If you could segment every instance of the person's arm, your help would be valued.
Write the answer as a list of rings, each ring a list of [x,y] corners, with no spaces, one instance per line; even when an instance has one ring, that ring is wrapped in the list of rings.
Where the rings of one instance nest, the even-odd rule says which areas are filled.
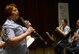
[[[35,30],[31,27],[29,27],[26,32],[18,36],[13,37],[8,39],[7,42],[8,44],[12,46],[16,45],[24,39],[34,31]]]
[[[4,42],[0,42],[0,48],[1,48],[5,47],[6,43]]]
[[[71,39],[71,40],[76,41],[79,39],[79,34],[78,34],[75,32]]]
[[[64,38],[67,34],[57,27],[56,29],[58,33],[59,31],[60,35],[61,33],[63,37],[64,35]]]
[[[63,34],[61,35],[65,37],[69,32],[70,30],[70,28],[66,28],[64,32],[60,29],[57,27],[56,30],[61,34]]]

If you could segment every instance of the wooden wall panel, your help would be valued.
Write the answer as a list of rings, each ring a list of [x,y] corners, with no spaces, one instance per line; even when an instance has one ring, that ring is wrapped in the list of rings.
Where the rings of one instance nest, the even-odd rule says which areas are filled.
[[[29,54],[54,54],[54,48],[49,46],[49,47],[44,48],[46,47],[42,48],[44,47],[33,49],[29,49]]]
[[[36,50],[36,54],[44,54],[44,48],[37,48]]]
[[[29,49],[29,54],[36,54],[36,49]]]

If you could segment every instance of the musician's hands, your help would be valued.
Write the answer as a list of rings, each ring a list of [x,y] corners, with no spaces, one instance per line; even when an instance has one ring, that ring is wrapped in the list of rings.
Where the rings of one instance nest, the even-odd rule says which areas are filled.
[[[54,30],[56,31],[60,31],[59,27],[58,27]]]
[[[25,33],[29,35],[33,32],[36,30],[34,29],[32,29],[34,28],[30,26]]]
[[[31,26],[31,23],[29,21],[25,20],[26,25]]]
[[[79,39],[79,34],[75,33],[74,32],[73,38],[72,36],[71,40],[76,41]]]
[[[30,22],[26,20],[25,21],[26,25],[28,28],[26,32],[27,34],[28,32],[28,36],[29,35],[36,30],[32,27]]]

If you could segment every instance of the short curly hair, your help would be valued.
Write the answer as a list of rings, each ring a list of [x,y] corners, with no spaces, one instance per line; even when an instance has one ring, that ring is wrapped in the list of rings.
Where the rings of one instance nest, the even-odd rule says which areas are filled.
[[[16,7],[17,8],[16,4],[12,3],[8,5],[7,5],[4,10],[4,12],[8,18],[9,15],[10,17],[13,7]]]

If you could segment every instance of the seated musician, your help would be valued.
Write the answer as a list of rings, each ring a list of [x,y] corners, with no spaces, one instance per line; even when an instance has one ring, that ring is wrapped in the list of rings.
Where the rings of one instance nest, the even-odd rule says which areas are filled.
[[[73,35],[71,39],[73,41],[71,45],[68,47],[67,48],[67,54],[71,54],[75,53],[78,54],[79,52],[78,53],[79,49],[79,18],[76,22],[76,28]]]
[[[56,28],[57,33],[58,32],[64,37],[70,32],[70,28],[67,24],[67,19],[62,19],[61,21],[61,25],[60,26]],[[64,54],[64,50],[63,52],[64,48],[64,44],[66,43],[63,42],[61,43],[57,46],[55,48],[55,54]]]

